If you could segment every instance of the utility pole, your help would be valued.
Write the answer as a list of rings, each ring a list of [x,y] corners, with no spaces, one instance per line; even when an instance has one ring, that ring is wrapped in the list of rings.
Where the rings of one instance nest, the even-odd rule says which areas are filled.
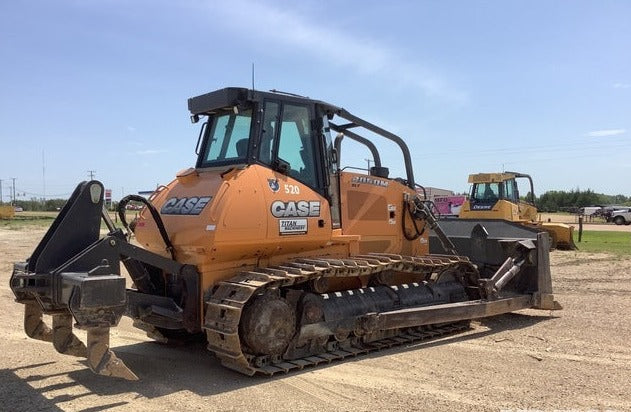
[[[46,205],[45,204],[46,190],[45,171],[45,159],[44,150],[42,150],[42,179],[43,187],[42,200],[42,204]]]
[[[15,188],[15,182],[16,178],[14,176],[12,179],[13,184],[12,189],[12,206],[15,206],[16,199]]]
[[[86,172],[88,172],[90,179],[90,180],[94,180],[94,175],[95,177],[96,171],[94,170],[89,170]]]
[[[4,180],[0,179],[0,204],[4,203],[3,202],[3,201],[2,194],[3,196],[2,187],[2,181]]]
[[[372,160],[370,159],[363,159],[367,161],[368,168],[367,169],[369,172],[370,174],[370,169],[371,165],[370,167]]]

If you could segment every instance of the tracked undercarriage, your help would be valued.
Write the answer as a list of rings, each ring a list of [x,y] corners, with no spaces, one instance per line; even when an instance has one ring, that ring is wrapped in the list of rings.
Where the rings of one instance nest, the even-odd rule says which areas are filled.
[[[418,327],[382,329],[372,324],[370,315],[394,310],[460,302],[478,298],[477,285],[479,276],[476,268],[465,257],[441,256],[410,257],[395,255],[371,254],[347,259],[301,259],[279,266],[244,272],[233,278],[219,283],[206,303],[205,329],[208,341],[208,348],[216,354],[223,365],[249,375],[256,373],[273,374],[350,356],[382,347],[438,335],[462,329],[465,325],[461,323],[424,330],[425,323],[419,322]],[[366,277],[370,286],[364,288],[326,293],[328,279],[337,277]],[[399,285],[391,283],[401,273],[416,281]]]

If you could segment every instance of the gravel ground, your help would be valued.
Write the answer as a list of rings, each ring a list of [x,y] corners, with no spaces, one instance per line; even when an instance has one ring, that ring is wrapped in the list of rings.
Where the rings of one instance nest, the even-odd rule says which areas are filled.
[[[565,308],[558,312],[527,310],[474,322],[471,331],[427,343],[409,345],[313,369],[274,378],[248,377],[223,369],[201,344],[168,348],[150,341],[125,318],[112,334],[112,345],[117,353],[142,380],[129,382],[93,375],[80,359],[57,354],[52,345],[27,338],[22,331],[22,306],[14,303],[8,283],[13,262],[28,257],[44,232],[40,228],[17,231],[0,229],[0,375],[0,411],[57,411],[253,410],[260,411],[292,410],[319,411],[433,410],[438,411],[467,410],[631,410],[631,348],[628,342],[631,337],[631,259],[576,252],[551,252],[554,293]]]

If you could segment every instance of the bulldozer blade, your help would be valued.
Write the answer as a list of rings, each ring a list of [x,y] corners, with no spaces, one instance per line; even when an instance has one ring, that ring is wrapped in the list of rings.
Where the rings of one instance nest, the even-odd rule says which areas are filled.
[[[573,237],[573,226],[561,223],[555,223],[541,222],[541,228],[547,232],[548,232],[551,238],[552,247],[559,250],[578,250],[578,248],[574,242]]]
[[[29,303],[25,303],[24,320],[24,329],[26,334],[31,338],[48,342],[53,342],[53,333],[50,327],[43,322],[43,314],[39,306],[36,302],[31,302]]]
[[[549,253],[550,237],[544,232],[542,232],[537,235],[538,250],[537,248],[537,291],[533,295],[533,308],[545,310],[561,310],[562,306],[554,298],[552,291],[552,280],[550,266]]]
[[[95,327],[88,328],[87,335],[88,344],[87,349],[87,362],[91,370],[95,373],[100,375],[121,378],[134,381],[139,379],[109,348],[109,327]]]
[[[55,348],[59,353],[80,357],[86,357],[87,353],[85,344],[79,340],[79,338],[75,336],[72,330],[73,318],[71,314],[67,313],[68,314],[59,314],[53,315],[53,344]]]

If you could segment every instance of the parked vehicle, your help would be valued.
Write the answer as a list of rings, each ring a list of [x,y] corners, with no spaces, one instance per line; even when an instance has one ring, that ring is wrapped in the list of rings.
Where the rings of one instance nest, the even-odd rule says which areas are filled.
[[[562,223],[548,222],[542,222],[537,220],[538,211],[535,202],[533,181],[529,175],[516,172],[503,172],[501,173],[481,173],[469,175],[468,183],[472,184],[469,199],[463,203],[459,213],[460,220],[469,220],[463,225],[470,226],[472,220],[503,220],[515,223],[541,231],[547,232],[551,239],[551,247],[562,250],[577,250],[573,240],[573,227]],[[518,192],[517,179],[526,179],[529,185],[528,199],[522,201]],[[451,232],[451,226],[457,226],[458,223],[448,222],[444,229],[448,235],[459,233],[462,229],[458,227],[453,228],[454,232]],[[440,253],[439,248],[431,253]]]
[[[612,213],[609,221],[614,223],[617,225],[627,225],[631,224],[631,208],[626,208],[628,209],[622,209],[613,211]]]

